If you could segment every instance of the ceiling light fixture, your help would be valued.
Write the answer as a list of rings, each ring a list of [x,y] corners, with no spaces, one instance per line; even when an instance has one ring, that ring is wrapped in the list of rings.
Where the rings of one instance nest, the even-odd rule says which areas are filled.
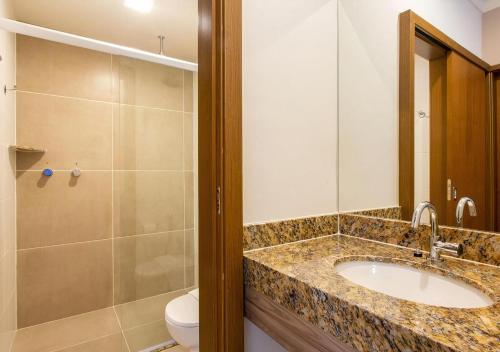
[[[125,0],[124,2],[124,6],[125,6],[136,11],[143,13],[149,13],[152,9],[154,5],[154,0]]]

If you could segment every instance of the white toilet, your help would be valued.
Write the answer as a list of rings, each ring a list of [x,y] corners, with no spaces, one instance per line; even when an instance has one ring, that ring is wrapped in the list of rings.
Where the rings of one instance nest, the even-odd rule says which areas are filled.
[[[168,330],[174,340],[181,346],[186,348],[191,352],[199,352],[199,290],[195,289],[182,296],[174,299],[167,304],[165,310],[165,319]]]

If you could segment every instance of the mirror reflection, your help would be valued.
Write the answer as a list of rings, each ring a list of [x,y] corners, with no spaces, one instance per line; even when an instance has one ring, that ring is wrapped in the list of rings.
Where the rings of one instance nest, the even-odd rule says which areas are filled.
[[[361,212],[366,215],[410,221],[415,208],[423,201],[431,202],[436,208],[440,225],[490,231],[500,231],[500,217],[496,215],[500,209],[497,118],[499,114],[500,70],[500,56],[488,34],[488,21],[483,20],[482,31],[473,13],[468,20],[469,26],[456,27],[452,22],[436,15],[436,9],[422,1],[414,5],[411,12],[400,2],[389,2],[384,5],[363,1],[340,1],[339,7],[339,207],[341,212]],[[429,223],[427,211],[420,220]]]

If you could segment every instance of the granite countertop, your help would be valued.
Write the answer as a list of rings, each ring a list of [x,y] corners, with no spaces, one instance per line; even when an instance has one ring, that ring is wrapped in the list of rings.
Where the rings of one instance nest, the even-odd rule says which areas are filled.
[[[277,303],[359,351],[461,351],[500,351],[500,267],[446,257],[439,267],[428,266],[425,258],[413,257],[413,250],[343,235],[332,235],[311,240],[244,252],[245,276],[245,285],[267,296]],[[430,306],[399,299],[376,292],[355,284],[335,273],[334,265],[342,261],[363,259],[401,262],[453,277],[459,277],[490,295],[496,304],[485,308],[463,309]]]

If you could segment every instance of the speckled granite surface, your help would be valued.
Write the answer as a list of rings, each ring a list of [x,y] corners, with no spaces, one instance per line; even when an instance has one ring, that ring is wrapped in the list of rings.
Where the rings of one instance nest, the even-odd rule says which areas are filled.
[[[248,225],[244,226],[243,235],[243,242],[244,250],[249,250],[309,239],[338,233],[338,214],[331,215],[293,219],[269,223]]]
[[[393,219],[397,220],[401,219],[401,209],[400,205],[395,207],[382,208],[363,210],[351,212],[348,214],[362,215],[382,218],[389,219]]]
[[[433,268],[427,269],[441,271],[451,276],[460,276],[489,294],[497,302],[491,307],[475,309],[457,309],[428,306],[394,298],[359,286],[336,274],[333,268],[338,261],[368,259],[387,261],[393,260],[406,262],[410,265],[425,265],[425,259],[414,258],[412,250],[343,235],[334,235],[306,241],[253,251],[245,253],[245,284],[268,296],[280,305],[360,351],[424,351],[428,352],[455,351],[500,351],[500,268],[446,257],[441,269]]]
[[[397,220],[382,219],[373,217],[348,214],[341,214],[339,221],[339,233],[378,241],[413,248],[429,249],[430,226],[422,225],[415,234],[411,228],[410,222]],[[471,260],[494,265],[500,265],[500,234],[440,226],[440,233],[443,240],[447,242],[462,243],[464,247],[463,259]]]

